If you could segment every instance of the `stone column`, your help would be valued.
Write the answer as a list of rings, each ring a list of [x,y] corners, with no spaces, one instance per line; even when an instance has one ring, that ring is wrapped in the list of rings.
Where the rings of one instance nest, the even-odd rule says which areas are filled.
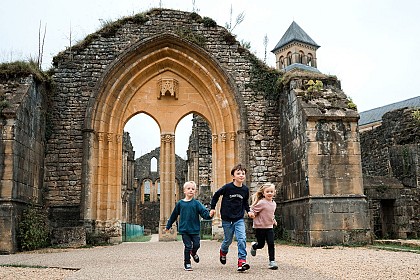
[[[89,228],[90,232],[92,229],[92,211],[94,211],[92,208],[92,184],[94,181],[94,177],[93,170],[91,170],[92,163],[91,163],[94,150],[95,142],[95,132],[91,129],[84,129],[83,132],[83,151],[82,174],[82,197],[81,201],[82,207],[81,215],[84,215],[80,218],[84,220],[85,228]]]
[[[160,213],[159,236],[159,241],[171,241],[176,240],[177,236],[177,231],[174,225],[169,233],[165,233],[165,227],[174,207],[173,200],[175,181],[175,134],[161,134],[160,160],[160,186],[161,190],[160,203]]]
[[[5,254],[14,253],[18,250],[16,237],[17,227],[17,204],[15,200],[17,188],[14,188],[13,176],[14,172],[13,149],[15,126],[15,116],[9,115],[11,116],[6,116],[6,123],[2,128],[0,125],[2,135],[3,147],[4,148],[3,153],[4,158],[0,159],[3,161],[3,173],[0,177],[0,233],[0,254]]]

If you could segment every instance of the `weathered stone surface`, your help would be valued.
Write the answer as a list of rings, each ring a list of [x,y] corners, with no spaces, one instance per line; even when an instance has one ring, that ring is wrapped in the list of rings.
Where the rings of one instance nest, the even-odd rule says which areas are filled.
[[[419,123],[412,116],[414,109],[405,108],[387,113],[382,117],[382,125],[372,130],[365,131],[360,134],[365,193],[369,199],[369,206],[371,218],[371,226],[376,237],[385,238],[418,238],[420,234],[420,194],[419,190],[420,174],[419,160],[420,156],[420,134]]]
[[[195,13],[158,9],[122,19],[89,36],[77,45],[62,52],[54,58],[53,76],[54,88],[50,89],[51,103],[45,110],[48,114],[48,121],[43,127],[42,118],[34,127],[39,128],[40,134],[32,134],[29,119],[17,115],[28,111],[30,116],[42,116],[34,106],[25,111],[25,105],[18,108],[16,117],[9,111],[2,120],[2,153],[19,152],[13,164],[4,164],[3,180],[1,197],[11,197],[28,200],[28,194],[36,193],[50,210],[51,219],[59,241],[66,237],[80,241],[78,228],[82,223],[87,231],[104,231],[115,241],[121,240],[121,222],[144,220],[136,213],[137,205],[142,201],[145,178],[160,184],[159,231],[166,221],[177,199],[181,197],[180,187],[185,180],[197,180],[203,200],[209,199],[209,194],[231,180],[230,170],[237,162],[247,166],[247,184],[253,193],[261,183],[273,182],[277,187],[278,216],[281,216],[280,226],[284,231],[294,233],[298,242],[315,245],[333,242],[363,242],[363,236],[368,235],[369,226],[359,214],[367,209],[363,193],[356,111],[347,108],[347,99],[335,77],[302,73],[279,73],[265,65],[246,49],[223,27],[205,24]],[[161,143],[156,174],[134,170],[138,185],[132,175],[134,162],[132,150],[123,132],[124,124],[136,113],[146,113],[156,120],[161,132]],[[194,169],[187,175],[178,173],[176,157],[174,151],[176,125],[186,114],[198,114],[206,122],[196,122],[198,141],[190,148],[188,166]],[[4,141],[14,133],[23,137],[45,135],[43,129],[48,130],[48,138],[36,138],[37,149],[33,165],[27,165],[26,157],[20,155],[33,150],[12,137],[12,143]],[[316,92],[309,92],[306,85],[309,79],[322,80],[323,88]],[[310,212],[315,198],[318,209],[325,209],[318,213]],[[220,229],[220,217],[215,216],[213,229]],[[156,228],[155,220],[151,220],[149,227]],[[278,80],[283,74],[281,87],[277,87]],[[311,222],[315,219],[322,221],[316,225]],[[14,127],[14,120],[23,121]],[[33,166],[39,167],[33,172],[29,169]],[[156,214],[156,204],[152,208]],[[16,174],[21,176],[11,179]]]

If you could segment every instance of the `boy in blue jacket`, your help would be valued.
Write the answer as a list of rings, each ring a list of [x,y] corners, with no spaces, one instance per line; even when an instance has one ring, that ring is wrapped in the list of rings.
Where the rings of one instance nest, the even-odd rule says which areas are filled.
[[[211,203],[210,215],[213,216],[215,212],[215,208],[220,196],[223,196],[220,209],[221,213],[222,225],[224,232],[224,239],[222,242],[220,250],[220,261],[223,265],[226,264],[226,256],[233,239],[233,235],[236,235],[238,250],[238,271],[242,272],[250,268],[246,261],[247,252],[246,251],[246,233],[244,219],[244,212],[245,210],[250,218],[255,218],[254,213],[250,212],[249,199],[249,188],[242,183],[245,181],[246,170],[240,163],[231,169],[232,182],[226,184],[214,193]]]
[[[182,239],[184,244],[184,269],[187,271],[192,271],[191,260],[190,256],[192,256],[194,261],[198,264],[199,258],[197,252],[200,247],[200,216],[204,219],[211,219],[212,216],[202,203],[194,199],[197,187],[195,181],[189,181],[184,184],[183,189],[185,195],[184,199],[178,201],[166,225],[166,231],[168,231],[179,215],[180,217],[178,228],[178,232],[182,235]]]

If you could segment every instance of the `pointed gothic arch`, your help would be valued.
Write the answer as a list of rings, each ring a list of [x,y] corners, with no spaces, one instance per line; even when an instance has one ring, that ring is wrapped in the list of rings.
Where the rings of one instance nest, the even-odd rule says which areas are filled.
[[[172,34],[163,34],[137,43],[120,56],[109,68],[100,80],[96,91],[92,93],[84,124],[84,139],[86,152],[83,161],[84,171],[84,220],[95,223],[95,227],[106,229],[112,228],[119,229],[121,216],[121,194],[120,187],[121,169],[121,142],[124,125],[134,114],[145,113],[155,119],[160,129],[161,137],[160,179],[161,185],[161,202],[160,225],[164,224],[169,216],[173,205],[171,195],[175,181],[175,170],[174,133],[177,123],[187,114],[198,113],[207,119],[213,133],[213,189],[229,180],[229,170],[236,163],[244,160],[243,153],[239,152],[244,142],[238,139],[245,139],[244,135],[245,122],[240,113],[245,110],[236,88],[231,79],[211,56],[199,47]]]

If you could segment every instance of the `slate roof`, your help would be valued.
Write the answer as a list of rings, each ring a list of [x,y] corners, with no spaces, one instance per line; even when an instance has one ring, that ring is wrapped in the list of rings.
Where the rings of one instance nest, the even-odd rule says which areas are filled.
[[[420,109],[420,96],[418,96],[413,98],[387,105],[369,110],[363,112],[359,112],[360,118],[358,122],[359,126],[381,121],[383,115],[388,112],[407,107],[415,107],[413,108],[419,107]]]
[[[278,49],[293,41],[297,41],[311,45],[317,47],[315,48],[319,48],[320,46],[316,44],[314,40],[313,40],[294,20],[283,36],[272,51],[273,52],[274,52]]]
[[[286,72],[297,68],[300,69],[314,72],[319,73],[321,73],[317,68],[310,66],[299,63],[293,63],[293,64],[286,66],[284,69]]]

